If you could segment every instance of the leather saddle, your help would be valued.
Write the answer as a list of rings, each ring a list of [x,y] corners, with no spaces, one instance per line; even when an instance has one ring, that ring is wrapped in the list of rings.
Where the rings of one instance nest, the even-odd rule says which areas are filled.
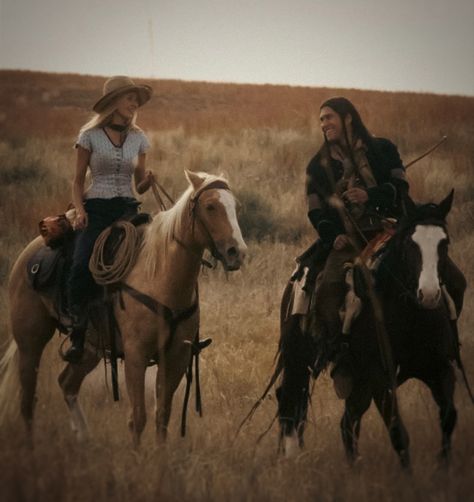
[[[28,280],[33,289],[53,301],[53,307],[57,315],[57,329],[63,333],[69,333],[71,322],[68,306],[66,291],[67,282],[72,262],[75,240],[78,233],[74,233],[69,239],[65,240],[61,246],[53,248],[43,245],[30,259],[27,264],[27,272]],[[96,325],[99,319],[104,318],[101,314],[106,307],[103,301],[104,289],[97,284],[96,292],[89,300],[88,314],[92,325]],[[107,250],[108,259],[110,262],[120,246],[123,236],[119,229],[114,229],[112,224],[113,230],[107,242]],[[151,216],[146,213],[140,213],[128,220],[136,226],[147,224],[151,221]]]

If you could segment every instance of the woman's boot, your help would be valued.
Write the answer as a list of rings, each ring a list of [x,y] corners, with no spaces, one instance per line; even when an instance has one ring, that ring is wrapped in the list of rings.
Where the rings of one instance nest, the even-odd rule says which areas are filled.
[[[75,314],[71,314],[72,322],[72,331],[70,335],[71,345],[65,353],[63,357],[66,362],[73,363],[79,363],[83,357],[84,349],[85,337],[87,325],[87,318],[83,314],[79,315]]]

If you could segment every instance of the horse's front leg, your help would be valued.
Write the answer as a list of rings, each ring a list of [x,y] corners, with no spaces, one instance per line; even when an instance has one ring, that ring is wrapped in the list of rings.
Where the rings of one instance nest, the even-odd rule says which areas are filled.
[[[191,359],[191,344],[186,341],[193,337],[182,336],[187,332],[197,332],[198,326],[194,323],[184,322],[176,331],[169,344],[166,350],[160,351],[159,358],[159,366],[156,381],[156,412],[155,416],[157,439],[162,442],[166,439],[168,426],[172,407],[172,402],[174,394],[186,371]]]
[[[76,433],[77,440],[82,441],[88,438],[89,433],[87,423],[78,399],[78,394],[82,383],[85,377],[96,367],[100,360],[95,351],[88,349],[86,344],[84,355],[80,362],[76,364],[69,363],[59,375],[58,382],[63,392],[64,398],[70,412],[72,430]]]
[[[421,378],[431,390],[433,397],[439,408],[439,416],[442,434],[442,440],[440,456],[441,460],[449,463],[451,450],[451,437],[457,421],[457,412],[454,405],[454,398],[455,376],[452,366],[447,361],[444,366],[440,368],[436,368],[436,371],[432,371],[431,375]]]
[[[145,392],[145,374],[147,366],[147,358],[145,348],[137,343],[130,348],[124,339],[125,363],[125,373],[127,390],[131,406],[131,411],[128,425],[132,436],[132,441],[135,448],[139,447],[141,435],[145,427],[146,423]]]
[[[393,448],[394,448],[399,456],[402,468],[410,468],[409,439],[408,434],[400,416],[398,406],[396,394],[387,386],[383,384],[384,378],[382,375],[373,379],[376,384],[376,389],[374,392],[374,401],[380,414],[381,415],[388,430]]]
[[[347,459],[351,465],[359,458],[358,442],[362,417],[369,407],[372,399],[372,393],[367,381],[355,381],[353,389],[350,395],[345,402],[345,411],[341,420],[341,433]]]

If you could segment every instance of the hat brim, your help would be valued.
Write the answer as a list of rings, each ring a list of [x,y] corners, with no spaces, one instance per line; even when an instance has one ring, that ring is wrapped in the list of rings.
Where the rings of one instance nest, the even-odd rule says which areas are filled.
[[[93,111],[97,113],[101,112],[109,106],[115,99],[123,94],[130,92],[137,92],[140,107],[144,105],[152,97],[153,91],[151,87],[146,85],[129,85],[131,86],[122,87],[105,95],[96,102],[93,107]]]

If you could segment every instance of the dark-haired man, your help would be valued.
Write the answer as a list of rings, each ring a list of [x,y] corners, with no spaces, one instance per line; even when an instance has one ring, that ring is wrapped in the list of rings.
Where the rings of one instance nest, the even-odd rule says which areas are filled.
[[[328,256],[319,280],[314,303],[315,307],[314,318],[317,327],[328,340],[332,340],[337,352],[332,374],[338,396],[344,398],[350,394],[352,384],[347,336],[343,335],[339,311],[345,296],[345,276],[344,263],[353,260],[364,244],[364,238],[368,240],[382,229],[382,219],[389,217],[399,218],[403,212],[404,201],[408,193],[408,184],[405,177],[405,170],[396,146],[387,139],[373,137],[363,123],[357,110],[350,101],[342,97],[326,100],[320,107],[320,122],[325,142],[307,167],[307,181],[308,217],[318,233],[323,245],[328,251]]]
[[[405,177],[405,170],[396,146],[387,139],[374,137],[368,131],[354,105],[347,98],[337,97],[325,101],[320,108],[320,120],[325,142],[307,167],[307,181],[308,217],[320,236],[322,247],[327,250],[327,258],[319,278],[314,300],[315,310],[313,314],[315,328],[328,340],[333,340],[336,351],[334,368],[331,372],[338,397],[347,398],[352,388],[351,362],[349,348],[350,338],[343,334],[339,311],[345,296],[345,263],[353,260],[366,243],[382,229],[382,220],[388,217],[399,219],[403,215],[409,187]],[[466,283],[464,275],[449,258],[443,274],[443,280],[456,308],[455,317],[461,311]],[[454,320],[453,332],[457,333],[456,321]]]

